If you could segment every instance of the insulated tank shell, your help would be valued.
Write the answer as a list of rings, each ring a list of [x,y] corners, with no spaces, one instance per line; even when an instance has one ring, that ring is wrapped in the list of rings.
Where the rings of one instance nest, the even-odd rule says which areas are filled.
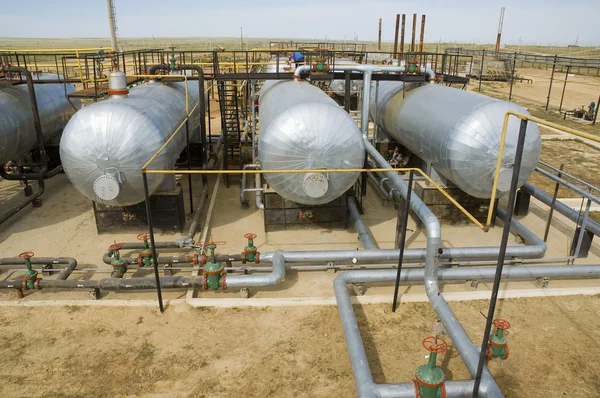
[[[394,82],[380,82],[378,102],[374,102],[374,90],[371,90],[371,117],[390,135],[422,159],[431,163],[438,173],[445,177],[465,192],[477,198],[490,198],[492,191],[505,114],[510,110],[529,115],[526,109],[514,103],[500,100],[479,94],[433,84],[421,85],[409,84],[403,89],[402,83]],[[510,117],[508,127],[497,192],[498,198],[510,189],[520,123],[516,117]],[[539,160],[541,151],[541,138],[537,124],[528,122],[523,157],[519,177],[519,186],[523,185],[533,172]]]
[[[33,149],[37,144],[37,137],[34,125],[28,89],[25,83],[12,86],[0,85],[0,165],[5,163]],[[80,104],[79,100],[73,99],[71,104],[65,95],[75,91],[75,86],[71,84],[57,84],[46,83],[34,85],[44,141],[48,141],[57,136],[63,129]],[[42,76],[34,76],[34,81],[38,78],[50,79],[58,77],[54,75],[44,75]]]
[[[314,169],[316,173],[300,174],[264,174],[265,179],[274,190],[284,198],[301,204],[314,205],[329,203],[347,191],[358,179],[359,173],[320,173],[319,169],[363,168],[365,158],[365,148],[361,133],[355,121],[320,89],[306,82],[286,81],[269,81],[262,87],[260,99],[260,138],[258,148],[259,162],[262,170],[293,169]]]
[[[127,96],[114,96],[109,99],[85,107],[78,111],[65,128],[60,145],[61,160],[67,177],[80,193],[92,200],[112,206],[129,206],[145,200],[141,168],[161,147],[186,117],[185,96],[185,83],[165,83],[152,81],[132,88]],[[157,170],[172,169],[186,144],[185,126],[152,163],[149,168]],[[147,174],[150,195],[162,184],[167,176],[156,174]],[[188,84],[190,112],[198,100],[198,84]],[[190,136],[198,127],[197,110],[190,115],[189,124]],[[111,191],[102,193],[97,190],[103,187]]]

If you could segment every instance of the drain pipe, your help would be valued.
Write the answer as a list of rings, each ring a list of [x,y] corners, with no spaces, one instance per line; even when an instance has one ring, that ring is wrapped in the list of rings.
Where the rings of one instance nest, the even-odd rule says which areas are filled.
[[[348,209],[350,217],[350,221],[353,223],[355,230],[359,235],[359,239],[363,244],[366,249],[378,249],[377,245],[374,241],[366,226],[363,222],[357,207],[352,199],[348,199]]]
[[[552,197],[530,184],[526,183],[521,188],[522,191],[532,196],[548,206],[552,206]],[[555,210],[575,223],[579,223],[582,217],[579,212],[566,205],[557,199],[554,205]],[[595,235],[600,236],[600,224],[588,218],[585,229],[591,232]]]
[[[256,197],[255,201],[257,209],[264,210],[264,205],[262,202],[262,198],[261,193],[263,190],[261,186],[260,174],[255,174],[255,188],[246,188],[247,184],[247,174],[243,173],[241,178],[241,182],[240,201],[242,208],[248,209],[248,202],[245,198],[245,192],[256,192]],[[243,166],[243,170],[251,169],[256,170],[260,169],[260,164],[247,164]]]
[[[263,188],[261,187],[262,183],[260,174],[256,174],[255,177],[255,191],[256,189],[255,204],[256,208],[260,210],[264,210],[264,204],[262,200],[262,196]]]
[[[472,377],[476,376],[479,360],[479,353],[460,324],[440,292],[438,281],[439,255],[443,253],[441,246],[441,229],[438,219],[424,203],[416,196],[410,203],[410,207],[422,222],[426,231],[427,241],[425,260],[425,287],[428,298],[450,336],[469,371]],[[391,169],[384,173],[392,182],[404,198],[407,194],[407,184],[400,178],[398,174],[369,142],[367,137],[363,136],[367,152],[373,159],[379,167]],[[488,393],[487,397],[502,397],[502,393],[486,367],[484,367],[481,388],[483,394]]]

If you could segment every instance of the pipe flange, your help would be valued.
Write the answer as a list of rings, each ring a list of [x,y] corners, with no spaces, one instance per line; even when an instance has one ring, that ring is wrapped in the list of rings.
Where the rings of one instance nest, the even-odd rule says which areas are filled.
[[[227,273],[225,272],[223,272],[221,276],[221,285],[223,290],[227,289],[226,280]]]
[[[205,273],[203,273],[202,282],[202,287],[205,292],[207,289],[207,277]]]
[[[260,252],[257,251],[255,254],[255,263],[258,264],[260,263]]]

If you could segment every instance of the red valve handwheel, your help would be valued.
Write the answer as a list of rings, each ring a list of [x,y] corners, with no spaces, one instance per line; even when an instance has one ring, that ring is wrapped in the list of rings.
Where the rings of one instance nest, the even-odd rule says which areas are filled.
[[[141,233],[137,235],[137,239],[140,240],[148,240],[149,238],[149,234],[147,233]]]
[[[122,245],[117,243],[115,244],[113,244],[109,246],[109,249],[112,251],[116,251],[121,249],[122,247]]]
[[[247,239],[255,239],[257,236],[257,234],[253,233],[247,233],[243,236]]]
[[[19,260],[20,259],[28,259],[34,256],[34,252],[24,252],[18,255]]]
[[[435,336],[428,336],[423,341],[423,345],[425,349],[433,353],[443,353],[447,351],[448,345],[446,341],[440,338],[436,338]]]
[[[494,326],[502,330],[508,330],[511,326],[511,324],[507,321],[503,319],[498,318],[493,321]]]

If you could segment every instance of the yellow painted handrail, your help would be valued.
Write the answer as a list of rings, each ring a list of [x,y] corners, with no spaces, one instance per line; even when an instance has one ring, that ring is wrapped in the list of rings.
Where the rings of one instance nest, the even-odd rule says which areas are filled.
[[[58,53],[71,52],[92,51],[101,50],[105,50],[112,51],[111,47],[98,47],[97,48],[93,48],[59,49],[0,49],[0,52],[54,52]]]
[[[496,167],[492,190],[492,194],[490,201],[489,210],[485,228],[483,230],[487,232],[490,229],[493,216],[494,203],[496,198],[496,193],[500,172],[500,168],[504,151],[506,137],[509,118],[511,115],[525,121],[530,121],[565,132],[569,134],[594,141],[600,143],[600,137],[596,136],[563,126],[532,116],[512,111],[508,111],[505,115],[504,120],[498,157]]]

